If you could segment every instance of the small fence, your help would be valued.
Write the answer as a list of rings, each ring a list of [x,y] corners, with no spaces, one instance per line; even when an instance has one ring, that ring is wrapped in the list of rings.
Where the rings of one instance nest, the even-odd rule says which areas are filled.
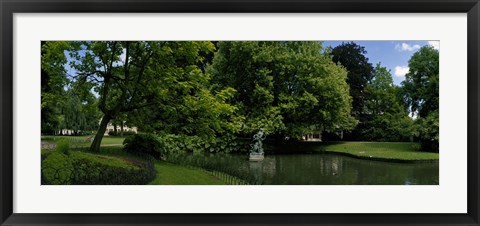
[[[239,178],[223,172],[214,170],[209,170],[199,167],[192,166],[188,165],[182,165],[185,167],[192,169],[198,170],[218,178],[224,182],[229,185],[250,185],[246,181]]]

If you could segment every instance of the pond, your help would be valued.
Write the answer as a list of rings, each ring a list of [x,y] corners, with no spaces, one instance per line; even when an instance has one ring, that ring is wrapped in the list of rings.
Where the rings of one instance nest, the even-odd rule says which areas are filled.
[[[249,162],[247,155],[237,155],[233,154],[227,155],[191,155],[187,157],[196,162],[200,162],[215,165],[228,173],[235,175],[247,175],[257,181],[256,183],[268,185],[439,185],[439,166],[438,162],[428,163],[398,163],[364,160],[346,156],[328,153],[311,153],[309,154],[276,154],[266,155],[264,160],[260,162]]]

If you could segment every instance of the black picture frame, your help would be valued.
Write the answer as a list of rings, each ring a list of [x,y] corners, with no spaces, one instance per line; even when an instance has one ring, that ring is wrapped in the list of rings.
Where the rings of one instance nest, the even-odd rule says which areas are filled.
[[[478,118],[480,89],[479,71],[480,63],[479,55],[480,51],[479,26],[480,5],[478,0],[339,0],[335,1],[327,0],[207,0],[96,0],[74,1],[60,0],[0,0],[1,20],[1,33],[0,48],[1,56],[0,67],[1,71],[0,80],[1,87],[0,94],[1,105],[0,118],[0,159],[1,163],[0,182],[0,219],[1,225],[173,225],[337,225],[479,225],[479,145],[478,136],[479,122]],[[83,13],[81,12],[96,13],[159,13],[207,13],[311,13],[315,12],[326,13],[467,13],[468,27],[468,176],[468,213],[464,214],[56,214],[29,214],[13,213],[13,165],[12,161],[13,151],[13,100],[13,13]]]

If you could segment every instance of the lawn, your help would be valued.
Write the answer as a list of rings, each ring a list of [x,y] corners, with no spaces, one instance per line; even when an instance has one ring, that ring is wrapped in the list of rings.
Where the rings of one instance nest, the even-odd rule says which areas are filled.
[[[225,185],[226,183],[218,178],[212,175],[200,170],[192,168],[186,168],[186,167],[162,161],[158,161],[154,164],[157,171],[157,177],[149,185]]]
[[[419,144],[415,143],[399,142],[341,142],[323,145],[319,148],[323,151],[337,153],[345,154],[356,157],[367,159],[393,161],[403,162],[416,161],[435,161],[439,159],[439,154],[437,153],[423,152],[418,150]]]
[[[65,139],[71,141],[71,143],[77,146],[87,146],[92,142],[86,139],[89,138],[93,137],[93,135],[88,135],[90,136],[42,136],[42,139],[50,140],[55,141],[61,139]],[[115,146],[122,145],[125,138],[125,137],[104,136],[102,140],[102,146]]]

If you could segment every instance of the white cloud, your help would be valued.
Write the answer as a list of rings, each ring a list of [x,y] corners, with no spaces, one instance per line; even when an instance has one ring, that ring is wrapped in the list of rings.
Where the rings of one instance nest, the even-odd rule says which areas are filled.
[[[421,46],[417,44],[413,45],[410,45],[406,43],[401,43],[403,44],[397,44],[395,47],[396,50],[401,51],[413,51],[417,50],[421,48]]]
[[[395,69],[395,73],[394,71],[395,76],[400,77],[404,77],[409,71],[409,67],[407,66],[396,66]]]
[[[123,63],[121,64],[125,63],[126,57],[126,49],[124,49],[123,48],[122,53],[119,57],[121,62]]]
[[[125,48],[121,51],[123,52],[119,55],[119,59],[114,62],[113,63],[114,66],[120,66],[124,65],[126,58],[126,50]]]
[[[434,49],[439,50],[440,44],[440,42],[438,41],[428,41],[428,45],[432,46]]]

